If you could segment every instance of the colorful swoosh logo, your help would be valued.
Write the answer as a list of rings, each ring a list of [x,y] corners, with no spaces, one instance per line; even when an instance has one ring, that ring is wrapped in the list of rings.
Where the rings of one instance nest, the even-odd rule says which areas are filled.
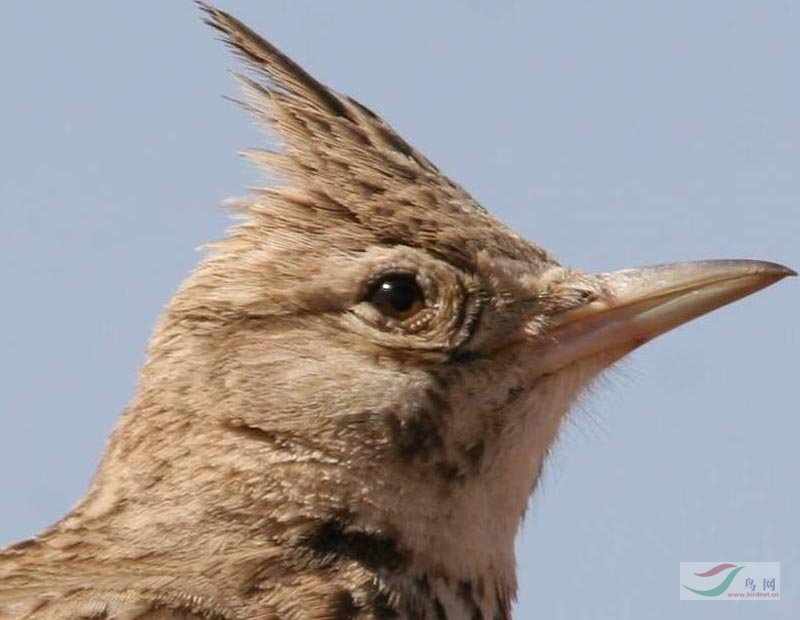
[[[713,576],[721,572],[726,569],[731,568],[736,568],[736,565],[728,563],[724,563],[716,566],[703,573],[693,573],[697,576],[702,577],[708,577]]]
[[[729,563],[725,563],[716,566],[703,573],[695,573],[696,576],[707,578],[714,576],[726,570],[733,569],[718,586],[707,590],[700,590],[692,588],[682,584],[683,587],[695,594],[706,597],[713,597],[718,596],[727,591],[737,574],[745,567],[743,566],[737,566]]]

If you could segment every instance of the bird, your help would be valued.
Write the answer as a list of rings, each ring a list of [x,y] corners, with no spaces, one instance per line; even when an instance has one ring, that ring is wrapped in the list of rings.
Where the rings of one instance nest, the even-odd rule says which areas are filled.
[[[241,220],[210,251],[172,298],[154,329],[133,400],[122,415],[87,493],[64,518],[37,536],[0,550],[0,620],[65,620],[510,620],[516,591],[514,542],[551,446],[572,404],[597,377],[633,350],[669,330],[796,273],[779,264],[748,260],[716,260],[662,265],[595,274],[561,265],[551,254],[503,224],[367,107],[323,84],[232,15],[200,1],[204,19],[242,61],[240,105],[280,139],[279,149],[251,149],[245,155],[273,179],[231,206]]]

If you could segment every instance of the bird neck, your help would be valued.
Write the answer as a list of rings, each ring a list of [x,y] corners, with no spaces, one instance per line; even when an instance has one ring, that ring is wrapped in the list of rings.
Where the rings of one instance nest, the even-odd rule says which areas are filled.
[[[509,506],[506,499],[496,496],[507,482],[464,485],[446,500],[424,480],[409,479],[395,485],[375,475],[373,463],[359,471],[328,464],[308,446],[307,459],[289,458],[251,427],[207,429],[203,434],[188,432],[198,419],[196,412],[150,403],[145,389],[123,417],[87,497],[60,526],[62,532],[94,531],[91,554],[134,565],[141,556],[161,570],[181,574],[189,567],[194,572],[219,575],[214,582],[239,593],[242,589],[257,592],[270,580],[311,573],[324,576],[326,588],[334,587],[356,600],[369,599],[378,619],[382,609],[397,613],[398,618],[426,617],[459,620],[479,617],[505,619],[515,590],[513,543],[525,503]]]
[[[382,453],[346,455],[352,443],[337,447],[334,435],[317,437],[290,433],[274,421],[289,418],[274,410],[266,428],[233,401],[223,386],[213,384],[213,372],[191,365],[210,356],[206,352],[177,347],[174,353],[161,342],[161,354],[144,369],[138,395],[122,419],[87,497],[60,526],[60,531],[95,531],[91,553],[137,563],[136,558],[149,558],[149,567],[175,567],[211,576],[229,592],[258,591],[270,582],[313,573],[359,600],[370,598],[378,610],[383,605],[408,617],[427,609],[430,618],[506,618],[516,589],[514,541],[547,446],[555,433],[569,392],[548,387],[515,400],[516,409],[502,412],[519,420],[486,448],[485,465],[472,475],[451,479],[447,470],[438,477],[414,466],[400,467],[382,462]],[[177,365],[171,355],[180,355],[183,363]]]
[[[342,491],[346,483],[336,478],[335,471],[299,463],[281,463],[280,453],[253,458],[226,444],[222,435],[216,437],[216,457],[204,463],[188,458],[191,453],[210,454],[208,448],[188,439],[169,463],[163,461],[156,434],[175,437],[171,423],[161,432],[148,423],[151,435],[138,446],[135,418],[151,414],[133,407],[126,415],[85,501],[58,528],[72,540],[82,532],[94,532],[86,554],[129,568],[144,579],[160,578],[165,585],[173,574],[180,593],[197,592],[213,599],[208,605],[242,611],[275,601],[270,593],[275,582],[306,585],[287,585],[286,595],[293,604],[319,606],[318,591],[330,592],[331,603],[364,610],[363,618],[446,618],[450,620],[507,619],[515,586],[513,544],[518,521],[498,519],[491,509],[491,498],[464,495],[464,503],[445,515],[432,508],[438,503],[424,486],[405,485],[400,495],[381,485],[370,484],[369,472],[349,473],[365,485],[364,495]],[[212,582],[193,584],[176,576],[189,574],[214,575]]]

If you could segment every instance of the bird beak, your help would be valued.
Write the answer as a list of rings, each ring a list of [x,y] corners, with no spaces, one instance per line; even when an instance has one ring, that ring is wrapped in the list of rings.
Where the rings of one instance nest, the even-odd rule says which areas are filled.
[[[775,263],[746,260],[716,260],[678,263],[622,270],[597,276],[604,291],[595,301],[555,316],[549,333],[557,346],[544,347],[544,371],[552,372],[568,364],[607,351],[615,360],[657,336],[693,319],[764,288],[790,275],[797,275],[793,270]]]

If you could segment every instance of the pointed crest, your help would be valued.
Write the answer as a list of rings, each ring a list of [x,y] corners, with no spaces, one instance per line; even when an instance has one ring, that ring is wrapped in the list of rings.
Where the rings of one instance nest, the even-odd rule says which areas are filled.
[[[379,243],[435,247],[466,257],[478,249],[464,246],[463,240],[476,239],[489,246],[498,245],[501,253],[519,256],[520,252],[541,258],[545,255],[509,230],[489,214],[470,195],[440,172],[428,159],[403,139],[377,115],[351,98],[338,94],[316,80],[297,64],[234,17],[203,2],[199,2],[208,23],[222,34],[223,39],[252,71],[253,77],[236,74],[246,95],[243,105],[264,125],[277,131],[284,147],[281,151],[251,150],[244,153],[251,161],[289,181],[291,188],[262,190],[272,199],[286,199],[288,190],[293,202],[302,201],[308,209],[324,210],[328,218],[333,213],[374,233]],[[463,234],[474,227],[481,229],[482,235]]]

